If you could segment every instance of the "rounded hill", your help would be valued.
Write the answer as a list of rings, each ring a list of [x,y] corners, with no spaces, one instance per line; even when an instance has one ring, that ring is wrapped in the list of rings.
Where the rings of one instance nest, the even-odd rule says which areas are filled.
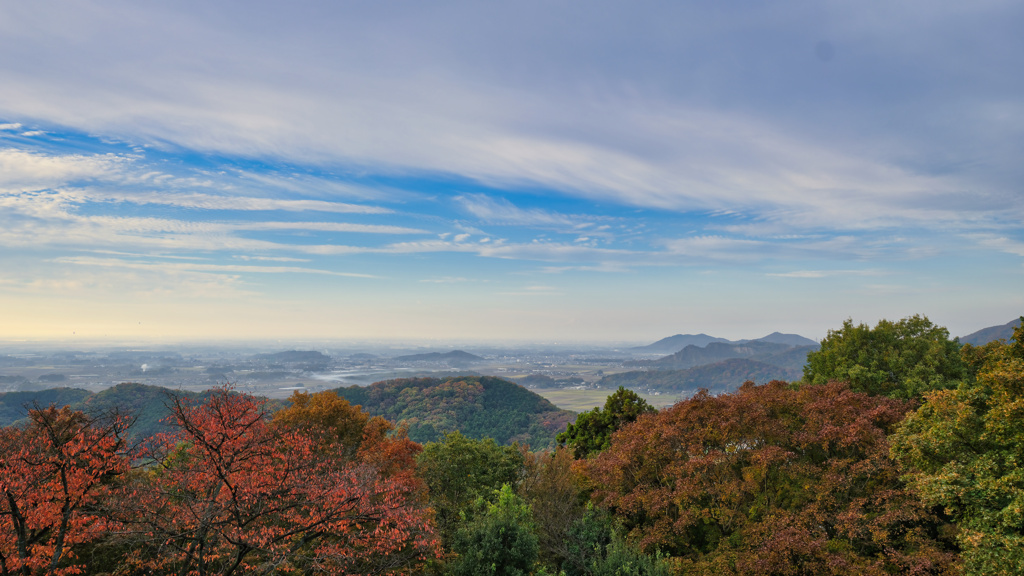
[[[353,386],[337,389],[337,393],[353,404],[361,405],[366,412],[409,425],[409,437],[418,442],[438,441],[445,433],[457,430],[468,437],[491,438],[502,444],[517,442],[527,444],[536,449],[554,445],[556,435],[564,430],[574,416],[572,412],[560,409],[544,398],[510,381],[491,376],[457,376],[444,378],[412,378],[381,381],[365,387]]]

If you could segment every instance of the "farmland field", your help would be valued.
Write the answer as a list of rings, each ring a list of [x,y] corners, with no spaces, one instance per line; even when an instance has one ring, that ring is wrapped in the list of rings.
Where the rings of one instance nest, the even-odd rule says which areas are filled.
[[[612,394],[615,390],[605,389],[596,390],[590,389],[533,389],[532,391],[544,397],[560,408],[580,412],[587,411],[595,407],[603,406],[608,395]],[[670,405],[680,399],[672,395],[657,395],[640,393],[640,396],[653,406],[659,409]]]

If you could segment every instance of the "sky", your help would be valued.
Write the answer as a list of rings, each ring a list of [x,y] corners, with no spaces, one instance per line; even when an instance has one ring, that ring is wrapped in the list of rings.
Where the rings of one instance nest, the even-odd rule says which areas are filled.
[[[777,330],[819,339],[848,318],[868,324],[922,313],[957,336],[1024,315],[1024,4],[1018,1],[532,2],[135,2],[78,0],[0,3],[0,341],[301,339],[650,342],[679,332],[752,339]]]

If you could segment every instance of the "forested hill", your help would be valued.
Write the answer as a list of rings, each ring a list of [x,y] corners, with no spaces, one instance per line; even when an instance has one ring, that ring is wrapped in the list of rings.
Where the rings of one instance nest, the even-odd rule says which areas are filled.
[[[440,362],[452,364],[469,364],[479,362],[485,360],[481,357],[461,350],[455,350],[445,353],[437,353],[439,352],[408,355],[395,357],[393,360],[403,362]]]
[[[406,420],[410,426],[410,437],[419,442],[437,440],[445,433],[457,430],[468,436],[478,438],[490,437],[503,444],[518,442],[537,448],[553,447],[555,438],[574,418],[573,413],[558,408],[542,397],[514,383],[495,377],[460,376],[442,379],[432,378],[401,379],[379,382],[367,387],[354,386],[337,390],[338,394],[372,414],[396,421]],[[38,391],[0,393],[0,426],[7,426],[26,418],[27,407],[57,405],[95,414],[116,408],[137,419],[130,432],[133,437],[144,438],[169,429],[160,421],[169,416],[168,393],[201,399],[210,392],[196,393],[134,383],[124,383],[97,393],[79,389],[59,388]],[[268,408],[273,411],[288,403],[280,400],[270,400]]]
[[[115,409],[134,418],[136,423],[129,429],[129,434],[136,438],[145,438],[170,430],[163,420],[169,416],[169,394],[202,400],[209,396],[210,392],[191,392],[135,383],[123,383],[97,393],[75,388],[59,388],[36,391],[0,393],[0,426],[8,426],[27,417],[27,409],[35,405],[46,407],[52,404],[59,407],[68,406],[72,409],[95,415]],[[285,405],[279,400],[270,400],[268,408],[273,410]]]
[[[27,409],[35,405],[46,407],[52,404],[61,407],[65,406],[91,414],[117,409],[136,418],[136,424],[129,430],[134,437],[147,437],[165,430],[161,420],[170,414],[165,405],[168,398],[167,394],[172,391],[161,387],[144,385],[135,383],[124,383],[96,393],[74,388],[59,388],[34,391],[0,393],[0,426],[8,426],[26,417]],[[192,392],[173,391],[174,393],[195,397],[201,396]]]
[[[518,442],[528,444],[535,449],[553,446],[557,434],[563,431],[574,416],[571,412],[559,409],[544,398],[512,382],[490,376],[461,376],[442,379],[434,378],[398,379],[378,382],[366,387],[354,386],[337,389],[337,393],[353,404],[361,405],[366,412],[398,422],[405,421],[409,426],[409,437],[418,442],[439,440],[445,433],[457,430],[467,436],[478,438],[492,438],[503,444]]]

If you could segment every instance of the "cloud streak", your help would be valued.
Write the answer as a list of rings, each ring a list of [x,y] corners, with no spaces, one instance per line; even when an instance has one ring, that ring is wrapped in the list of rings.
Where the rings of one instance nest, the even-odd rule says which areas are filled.
[[[62,257],[54,260],[54,263],[107,268],[107,267],[167,272],[178,271],[247,274],[251,273],[264,274],[311,274],[357,278],[378,278],[370,274],[340,272],[303,267],[287,266],[257,266],[212,264],[172,262],[134,261],[121,259],[84,257]]]

